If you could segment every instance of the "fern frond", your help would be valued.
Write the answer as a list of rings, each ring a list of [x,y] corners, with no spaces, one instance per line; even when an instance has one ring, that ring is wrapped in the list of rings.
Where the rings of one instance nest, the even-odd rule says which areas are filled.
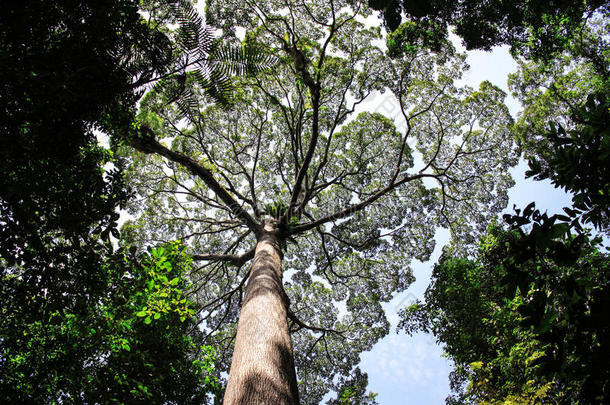
[[[214,30],[206,25],[201,17],[189,0],[176,0],[171,4],[171,9],[175,15],[179,25],[178,36],[180,46],[186,51],[190,53],[194,51],[199,54],[198,56],[203,57],[211,51],[214,41]]]
[[[277,59],[273,56],[265,52],[261,47],[249,45],[233,44],[224,44],[218,43],[213,48],[209,55],[208,59],[210,64],[228,76],[235,75],[254,75],[270,69],[277,63]]]
[[[230,106],[234,89],[233,76],[253,75],[269,69],[277,63],[277,59],[265,51],[262,47],[249,44],[228,44],[215,40],[214,29],[205,25],[202,18],[189,0],[171,0],[170,9],[179,25],[177,39],[178,46],[184,57],[177,66],[182,66],[177,73],[161,81],[155,87],[155,91],[163,91],[170,102],[176,104],[181,114],[186,118],[195,116],[198,106],[197,96],[190,87],[196,83],[212,101],[226,107]]]

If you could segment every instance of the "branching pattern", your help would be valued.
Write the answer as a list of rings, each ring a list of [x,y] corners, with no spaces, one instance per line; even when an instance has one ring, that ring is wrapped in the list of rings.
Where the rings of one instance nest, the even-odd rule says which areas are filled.
[[[191,83],[199,104],[186,112],[161,89],[147,94],[141,105],[141,117],[147,131],[134,145],[141,153],[131,153],[130,176],[139,196],[130,209],[136,218],[124,227],[124,234],[146,244],[180,237],[201,265],[191,276],[197,287],[194,293],[201,304],[200,320],[209,343],[221,348],[219,369],[228,368],[238,315],[254,247],[266,216],[278,218],[284,254],[283,264],[295,358],[303,403],[317,403],[336,383],[333,376],[350,374],[360,355],[390,330],[381,305],[414,281],[409,266],[412,259],[426,260],[434,247],[434,232],[438,226],[449,227],[455,240],[467,242],[507,203],[506,191],[513,183],[507,171],[518,159],[509,129],[512,121],[503,102],[504,92],[486,82],[478,90],[454,87],[466,67],[463,56],[456,54],[448,41],[440,54],[421,49],[390,60],[380,44],[380,29],[365,26],[361,21],[371,13],[361,1],[209,1],[207,21],[231,35],[237,26],[246,28],[244,43],[280,55],[273,70],[240,79],[233,110],[206,104],[202,88]],[[379,113],[366,111],[379,91],[398,100],[407,128],[399,133],[393,120]]]

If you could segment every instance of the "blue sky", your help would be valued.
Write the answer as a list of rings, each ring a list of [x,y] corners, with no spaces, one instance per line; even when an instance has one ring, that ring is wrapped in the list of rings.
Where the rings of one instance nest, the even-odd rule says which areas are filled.
[[[450,361],[442,356],[442,348],[437,345],[433,336],[420,334],[411,337],[394,331],[398,320],[397,312],[400,307],[407,305],[417,298],[421,298],[430,280],[432,268],[448,238],[447,231],[438,231],[436,236],[437,244],[430,261],[424,263],[414,262],[412,266],[416,279],[406,292],[402,293],[385,306],[387,316],[393,326],[393,331],[370,351],[362,355],[361,369],[369,374],[369,390],[378,393],[377,401],[382,405],[403,405],[407,404],[426,405],[444,404],[444,400],[449,392],[448,374],[451,370]],[[560,212],[563,206],[569,205],[571,199],[565,193],[552,187],[549,182],[536,182],[524,179],[524,175],[527,165],[523,161],[511,171],[517,185],[509,192],[510,201],[506,211],[511,213],[513,204],[522,207],[535,200],[537,208],[553,213]],[[516,62],[510,57],[507,46],[488,52],[478,51],[468,52],[468,62],[471,67],[462,84],[466,84],[476,88],[482,80],[487,80],[508,92],[507,75],[517,70]],[[514,118],[520,109],[519,103],[510,97],[506,101]]]

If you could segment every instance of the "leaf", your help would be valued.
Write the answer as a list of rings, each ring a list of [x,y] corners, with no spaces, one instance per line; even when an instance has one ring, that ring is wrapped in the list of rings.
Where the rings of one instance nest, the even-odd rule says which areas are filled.
[[[569,232],[570,226],[568,223],[560,223],[553,225],[553,226],[549,235],[551,239],[555,239],[563,236]]]
[[[534,212],[535,208],[535,202],[530,202],[525,208],[523,212],[523,216],[525,217],[528,217]]]
[[[148,313],[144,310],[142,310],[137,313],[136,314],[137,317],[144,317],[148,315]]]

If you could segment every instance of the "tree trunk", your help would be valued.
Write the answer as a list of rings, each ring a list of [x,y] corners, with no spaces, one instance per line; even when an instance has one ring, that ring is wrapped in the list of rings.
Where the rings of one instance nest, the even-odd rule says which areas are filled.
[[[287,320],[286,296],[282,285],[281,252],[277,234],[276,223],[266,222],[258,241],[244,300],[242,305],[228,383],[224,398],[224,405],[298,405],[298,393],[292,348]]]

